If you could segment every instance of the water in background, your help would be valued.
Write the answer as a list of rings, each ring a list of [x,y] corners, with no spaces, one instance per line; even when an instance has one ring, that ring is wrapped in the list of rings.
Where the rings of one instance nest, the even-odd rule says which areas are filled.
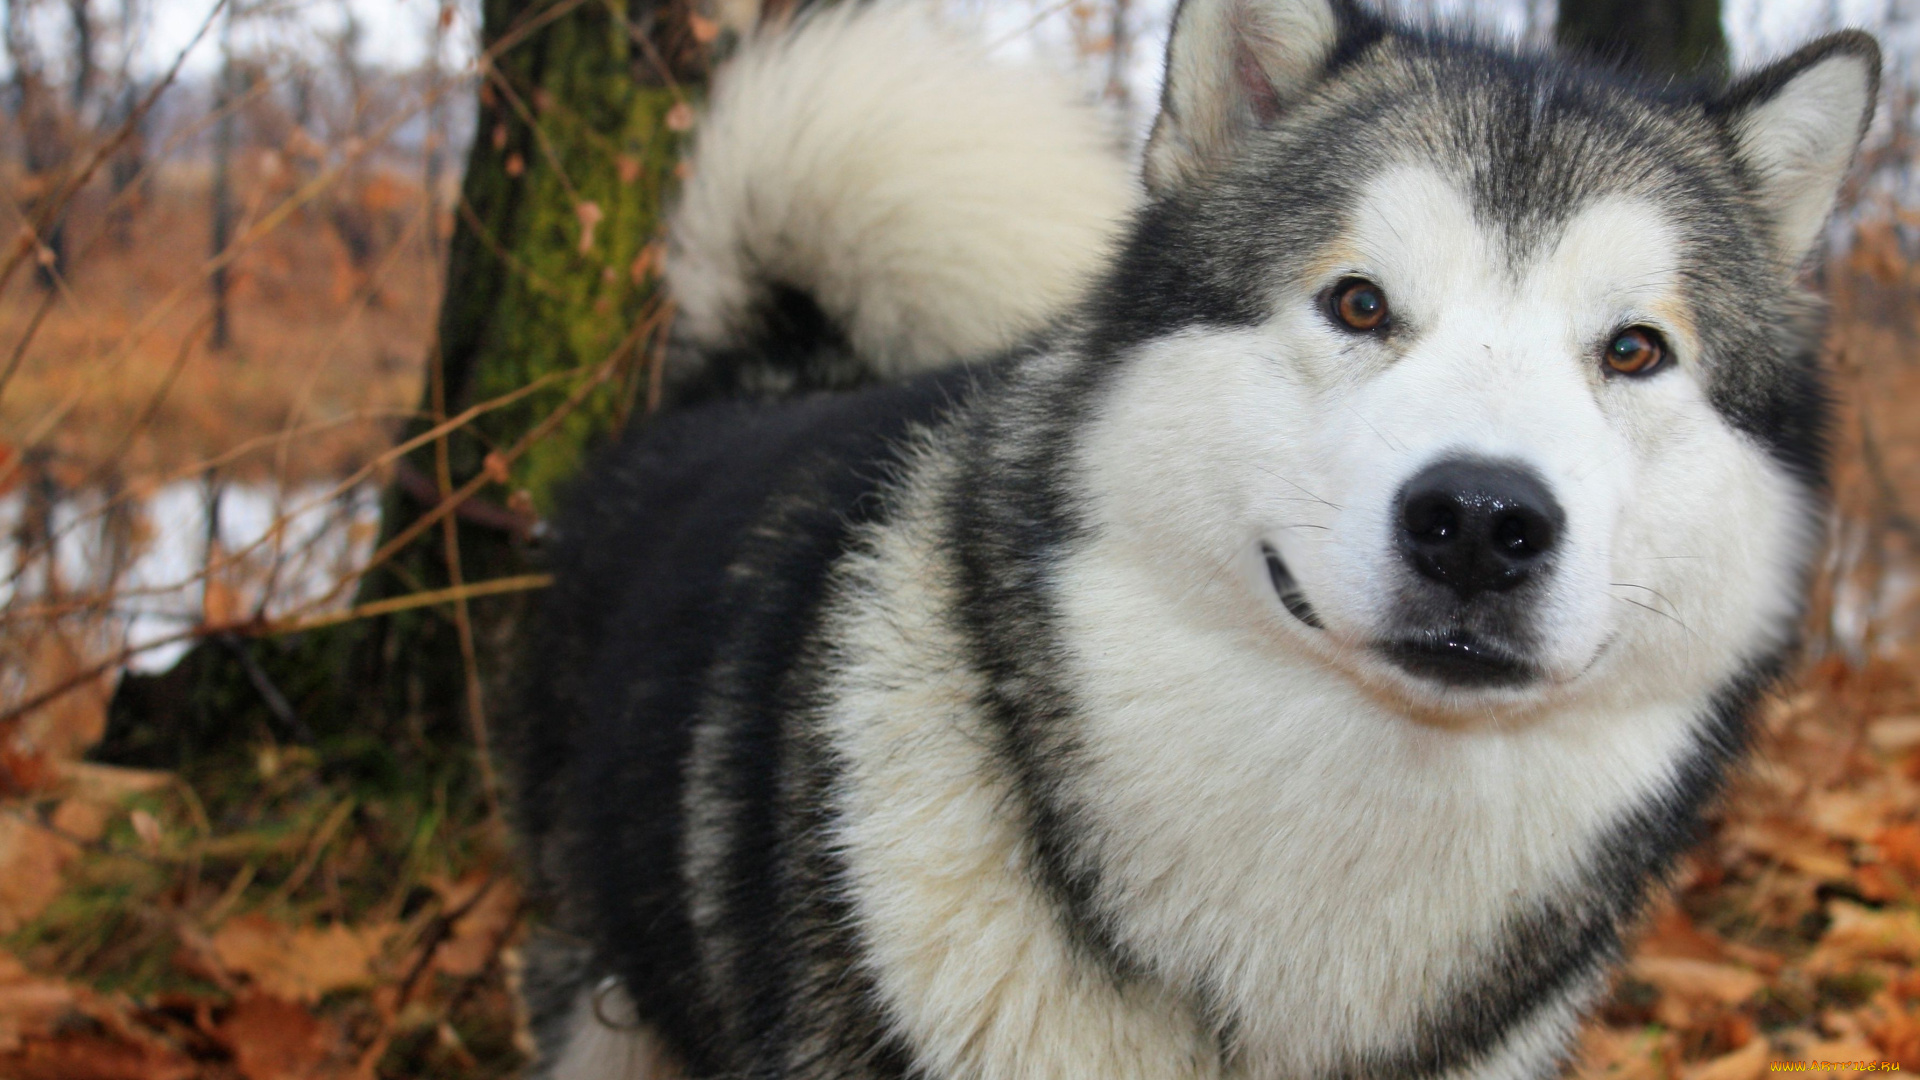
[[[279,618],[299,610],[306,615],[344,606],[355,590],[348,588],[325,605],[304,612],[369,556],[378,526],[378,490],[366,484],[335,495],[333,485],[206,484],[186,480],[168,485],[142,501],[124,500],[114,506],[102,491],[71,495],[57,502],[51,515],[57,594],[71,599],[112,592],[111,605],[103,610],[108,639],[135,648],[173,636],[200,623],[211,611],[225,609],[225,618]],[[27,503],[23,488],[0,499],[0,607],[46,599],[49,582],[44,558],[20,567],[20,530]],[[136,652],[128,666],[136,671],[157,672],[171,667],[194,643],[189,639]],[[203,573],[210,550],[233,558],[209,596]]]

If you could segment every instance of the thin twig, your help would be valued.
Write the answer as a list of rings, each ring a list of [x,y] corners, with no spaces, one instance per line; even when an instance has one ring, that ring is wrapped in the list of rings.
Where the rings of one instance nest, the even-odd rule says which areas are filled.
[[[18,370],[30,345],[35,338],[43,322],[58,301],[61,295],[58,291],[48,291],[42,297],[40,302],[10,354],[4,370],[0,370],[0,397],[4,396],[6,388]]]
[[[315,832],[300,862],[289,876],[267,899],[265,906],[271,906],[291,899],[312,874],[326,848],[359,804],[353,797],[347,797],[325,818]]]
[[[501,464],[510,465],[554,430],[610,378],[621,358],[639,341],[655,329],[665,310],[664,305],[657,307],[653,316],[639,321],[589,379],[584,381],[552,412],[505,450],[498,453]],[[377,549],[355,574],[337,583],[319,602],[324,603],[336,598],[352,583],[383,564],[493,480],[488,472],[483,471],[466,482],[439,505],[428,510]]]
[[[386,466],[448,431],[462,427],[486,413],[508,406],[556,381],[588,372],[590,365],[583,365],[566,371],[551,372],[505,394],[470,407],[457,416],[385,451],[324,493],[294,508],[287,516],[296,517],[345,495]],[[278,434],[258,437],[225,454],[209,459],[190,469],[183,469],[167,478],[168,482],[208,472],[235,459],[246,451],[278,439]],[[120,596],[162,595],[175,592],[202,579],[205,573],[197,572],[187,578],[160,585],[121,591]],[[0,612],[0,626],[24,617],[46,617],[45,608],[30,608],[24,614],[17,609]],[[244,558],[267,543],[264,537],[231,553],[221,564]],[[19,573],[18,568],[7,580],[12,583],[18,580]],[[414,416],[413,409],[395,415]]]
[[[217,638],[237,658],[245,674],[270,711],[296,741],[304,746],[314,743],[314,735],[269,676],[254,658],[245,643],[233,633],[224,633]]]
[[[550,574],[526,574],[469,584],[459,589],[432,590],[365,604],[339,612],[304,618],[293,618],[261,623],[240,622],[217,625],[200,625],[135,646],[124,647],[105,659],[0,714],[0,740],[10,734],[12,727],[24,716],[104,676],[139,655],[185,641],[225,633],[260,637],[296,633],[421,607],[451,602],[464,596],[470,598],[546,588],[554,581]]]
[[[489,818],[498,819],[500,815],[500,797],[498,780],[493,767],[490,738],[467,598],[463,594],[453,603],[455,628],[462,659],[468,720],[482,793]],[[458,589],[464,585],[458,523],[454,515],[442,517],[443,551],[450,586]],[[446,406],[444,355],[436,338],[431,350],[432,362],[429,369],[429,387],[433,411],[437,419],[444,419]],[[449,435],[444,435],[433,444],[438,492],[443,503],[452,496]]]

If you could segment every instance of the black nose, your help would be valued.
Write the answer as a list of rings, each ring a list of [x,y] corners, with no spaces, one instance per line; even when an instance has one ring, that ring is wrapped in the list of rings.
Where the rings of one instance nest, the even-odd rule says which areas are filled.
[[[1453,590],[1464,601],[1482,593],[1506,591],[1520,585],[1554,548],[1565,525],[1565,514],[1543,482],[1526,466],[1478,459],[1457,458],[1440,461],[1415,476],[1401,492],[1399,542],[1402,554],[1420,574]]]

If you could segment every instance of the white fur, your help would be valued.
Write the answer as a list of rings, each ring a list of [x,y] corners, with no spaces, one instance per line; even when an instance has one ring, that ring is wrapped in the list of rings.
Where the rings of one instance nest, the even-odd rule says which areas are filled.
[[[1760,447],[1730,429],[1704,398],[1704,365],[1680,311],[1680,280],[1662,272],[1674,241],[1655,206],[1608,200],[1586,208],[1516,281],[1453,187],[1429,170],[1390,172],[1364,196],[1330,279],[1362,271],[1377,280],[1423,344],[1391,358],[1326,325],[1309,289],[1279,297],[1273,321],[1253,331],[1198,331],[1159,340],[1130,357],[1078,450],[1087,514],[1101,526],[1055,570],[1084,760],[1074,768],[1107,916],[1153,977],[1120,990],[1071,948],[1035,879],[962,646],[940,615],[955,605],[939,537],[928,532],[944,477],[938,452],[925,456],[899,514],[848,571],[826,635],[838,642],[828,727],[848,769],[837,834],[881,996],[933,1074],[978,1077],[1210,1077],[1222,1068],[1190,1003],[1204,998],[1233,1021],[1232,1076],[1316,1075],[1354,1052],[1402,1047],[1417,1015],[1516,911],[1572,885],[1601,829],[1669,783],[1713,691],[1789,626],[1806,536],[1799,491]],[[1368,653],[1384,603],[1372,585],[1398,569],[1383,509],[1408,476],[1453,450],[1521,458],[1533,465],[1565,502],[1570,546],[1548,600],[1551,684],[1530,691],[1442,692],[1403,676]],[[1528,1077],[1559,1056],[1604,977],[1597,972],[1521,1026],[1465,1077]],[[1622,321],[1659,325],[1678,350],[1677,368],[1646,381],[1602,378],[1598,349]],[[1257,556],[1260,543],[1280,544],[1328,629],[1308,628],[1281,608]]]
[[[988,63],[982,45],[937,25],[925,11],[884,1],[825,9],[791,31],[754,41],[719,75],[712,109],[699,131],[692,178],[672,219],[668,280],[679,307],[677,331],[703,349],[725,349],[748,319],[756,282],[774,281],[805,289],[848,334],[855,352],[888,377],[1002,352],[1058,315],[1103,264],[1120,222],[1137,201],[1136,185],[1095,115],[1058,82],[1040,72]]]
[[[1874,67],[1865,56],[1841,52],[1809,67],[1772,95],[1745,113],[1734,126],[1744,154],[1762,177],[1761,200],[1773,216],[1778,247],[1788,264],[1797,266],[1813,246],[1834,204],[1841,183],[1851,163],[1872,103]]]
[[[1177,996],[1138,987],[1122,990],[1064,939],[1050,902],[1033,883],[1026,840],[1009,809],[1010,782],[991,759],[992,738],[977,707],[980,686],[943,614],[954,601],[938,538],[928,533],[941,486],[948,482],[932,456],[894,526],[873,535],[877,549],[848,570],[856,592],[843,595],[830,616],[841,651],[837,659],[828,729],[849,770],[837,803],[838,836],[877,988],[930,1075],[986,1080],[1093,1077],[1103,1080],[1203,1080],[1218,1074],[1211,1043]]]

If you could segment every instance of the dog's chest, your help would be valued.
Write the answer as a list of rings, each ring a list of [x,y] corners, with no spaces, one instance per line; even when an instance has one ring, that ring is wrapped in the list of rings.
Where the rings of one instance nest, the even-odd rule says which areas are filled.
[[[1335,673],[1232,634],[1182,626],[1150,585],[1086,559],[1058,568],[1058,688],[1073,705],[1069,747],[1037,764],[1070,805],[1064,843],[1098,865],[1097,911],[1151,977],[1133,983],[1092,968],[1033,866],[1037,840],[982,699],[986,686],[955,617],[951,567],[926,526],[923,490],[850,566],[826,624],[833,665],[819,722],[842,767],[831,842],[841,857],[878,991],[897,1023],[941,1075],[1043,1075],[1052,1061],[1067,1075],[1150,1076],[1218,1077],[1216,1030],[1229,1033],[1233,1075],[1320,1075],[1405,1051],[1510,944],[1509,923],[1586,881],[1600,836],[1667,784],[1693,736],[1690,706],[1620,714],[1563,715],[1515,731],[1440,730],[1390,714]],[[1571,1000],[1546,1007],[1517,1076],[1551,1058],[1576,1013]]]
[[[1128,948],[1229,1022],[1242,1046],[1288,1070],[1330,1068],[1358,1051],[1394,1052],[1466,990],[1497,976],[1515,922],[1590,884],[1602,840],[1628,813],[1663,792],[1692,743],[1694,708],[1682,705],[1627,714],[1554,715],[1523,726],[1442,729],[1397,716],[1335,672],[1227,631],[1198,630],[1167,619],[1150,586],[1083,564],[1061,592],[1063,631],[1074,659],[1073,694],[1081,706],[1071,799],[1100,866],[1099,905]]]

